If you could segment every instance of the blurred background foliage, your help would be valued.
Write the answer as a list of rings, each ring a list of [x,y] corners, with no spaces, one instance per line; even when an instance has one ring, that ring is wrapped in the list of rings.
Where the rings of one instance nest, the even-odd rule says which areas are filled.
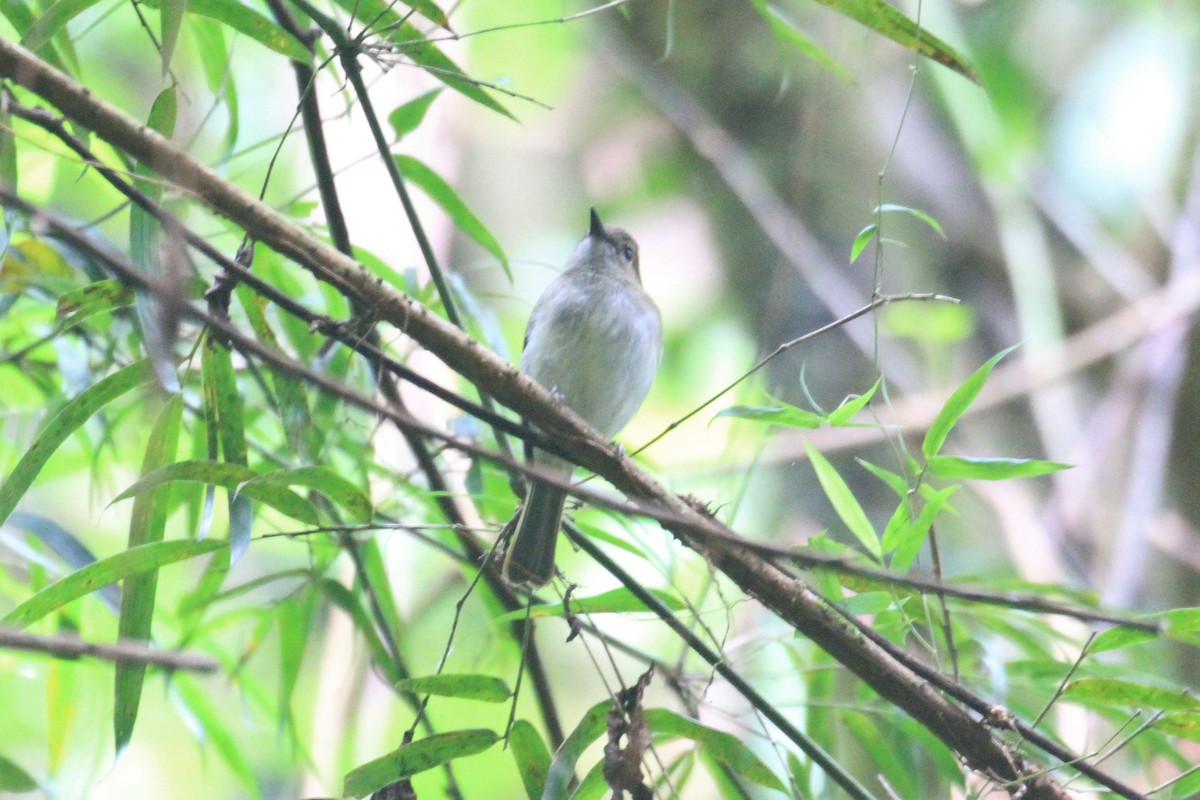
[[[394,117],[395,153],[420,160],[448,185],[418,180],[417,207],[479,338],[515,362],[528,309],[585,231],[589,205],[639,238],[645,283],[663,310],[667,337],[662,372],[646,406],[621,439],[631,451],[737,378],[778,346],[866,305],[875,293],[940,293],[963,303],[899,302],[793,348],[638,456],[672,489],[697,495],[743,535],[786,547],[826,538],[855,543],[815,480],[805,443],[824,451],[881,531],[896,499],[856,458],[901,471],[900,432],[911,449],[956,384],[994,353],[1019,342],[955,435],[953,452],[1070,462],[1076,469],[1026,481],[970,482],[937,523],[944,575],[999,589],[1045,583],[1048,593],[1143,612],[1196,604],[1200,510],[1193,316],[1200,301],[1199,9],[1193,2],[1094,3],[1083,0],[938,0],[899,7],[972,61],[979,85],[816,3],[638,0],[594,16],[525,27],[582,11],[576,3],[472,1],[452,7],[454,38],[419,15],[410,20],[512,112],[509,119],[449,89],[421,68],[363,58],[376,109]],[[112,666],[0,652],[0,771],[19,768],[52,797],[281,797],[338,795],[348,770],[397,746],[414,713],[392,690],[377,649],[381,634],[336,534],[262,538],[302,526],[256,503],[255,538],[241,562],[189,560],[161,571],[152,629],[156,642],[214,654],[220,676],[149,673],[133,738],[119,758],[112,755]],[[160,29],[158,5],[106,1],[82,6],[51,42],[60,59],[97,94],[144,121],[164,88],[177,86],[174,140],[255,195],[264,187],[268,202],[326,236],[302,131],[291,130],[297,91],[284,56],[200,13],[185,13],[168,76],[147,31]],[[654,527],[584,508],[576,516],[643,580],[691,601],[728,660],[883,797],[878,775],[902,798],[976,791],[944,747],[755,605],[743,602]],[[391,591],[385,615],[413,676],[434,672],[473,571],[444,553],[454,542],[402,439],[390,428],[311,392],[299,439],[277,416],[279,382],[235,359],[251,468],[322,464],[371,494],[378,524],[396,519],[410,529],[375,529],[367,556]],[[128,299],[66,332],[56,320],[56,299],[104,276],[98,267],[63,243],[31,235],[11,213],[0,281],[0,466],[8,476],[52,410],[142,351]],[[0,612],[83,564],[53,546],[47,520],[102,559],[126,548],[131,503],[112,500],[137,479],[148,434],[166,398],[146,391],[104,409],[56,451],[0,535]],[[315,83],[352,239],[364,264],[422,301],[439,305],[401,208],[377,160],[356,102],[334,60]],[[955,605],[963,680],[1030,719],[1049,701],[1087,636],[1085,625],[991,606]],[[25,199],[87,224],[92,235],[129,252],[131,213],[107,182],[41,129],[6,118],[3,163]],[[818,770],[784,754],[729,686],[692,661],[648,614],[603,614],[595,623],[620,641],[675,665],[705,724],[737,733],[800,796],[838,796]],[[566,726],[607,696],[612,670],[552,620],[538,629]],[[519,647],[477,593],[464,604],[447,670],[516,679]],[[1086,662],[1078,674],[1173,687],[1195,681],[1195,649],[1155,640]],[[1200,759],[1187,717],[1170,730],[1146,732],[1107,765],[1145,790]],[[778,402],[826,412],[882,377],[887,382],[859,427],[794,430],[715,415],[724,407]],[[245,327],[258,307],[287,350],[314,367],[369,392],[372,376],[362,361],[313,340],[304,325],[239,293],[231,313]],[[442,464],[477,511],[488,542],[516,505],[503,472],[446,451]],[[1050,724],[1070,747],[1092,753],[1130,714],[1094,699],[1056,705]],[[179,459],[209,458],[196,331],[182,337],[183,425]],[[855,595],[826,574],[813,581],[899,640],[928,609],[876,591]],[[520,797],[522,782],[509,754],[495,747],[454,770],[463,797]],[[320,314],[346,316],[345,300],[259,247],[254,270]],[[168,539],[228,532],[227,510],[193,486],[174,489]],[[36,627],[107,641],[118,633],[115,615],[99,593],[66,606]],[[743,796],[696,767],[708,757],[673,743],[661,755],[683,797]],[[429,709],[434,729],[504,728],[508,706],[436,697]],[[167,186],[164,203],[229,256],[242,233]],[[416,416],[492,444],[486,427],[406,386],[403,394]],[[558,566],[590,596],[616,585],[586,557],[562,547]],[[381,336],[393,353],[448,384],[455,377],[388,328]],[[444,793],[443,772],[418,776],[421,797]],[[883,229],[852,264],[855,237],[877,221]],[[922,210],[938,222],[873,210],[883,202]],[[133,166],[94,137],[93,151],[111,164]],[[616,662],[627,685],[642,665],[623,655]],[[663,685],[652,685],[653,704],[681,705]],[[10,14],[3,36],[29,36]],[[538,720],[527,694],[519,715]]]

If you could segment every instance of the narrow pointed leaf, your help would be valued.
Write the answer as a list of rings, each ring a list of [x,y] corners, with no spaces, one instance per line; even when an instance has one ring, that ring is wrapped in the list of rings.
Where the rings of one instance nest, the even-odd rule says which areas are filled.
[[[875,223],[871,223],[862,229],[856,236],[852,245],[850,259],[850,263],[856,262],[863,251],[867,246],[875,237],[878,231],[878,227]]]
[[[0,486],[0,525],[6,520],[45,464],[62,443],[104,405],[152,379],[153,371],[148,361],[139,361],[103,379],[67,403],[41,431],[13,470]]]
[[[571,597],[570,610],[574,613],[631,613],[648,611],[644,603],[627,589],[619,588],[589,597]],[[564,604],[559,602],[532,605],[529,609],[521,608],[495,618],[495,622],[506,622],[525,618],[527,612],[533,618],[559,616],[565,613]],[[687,607],[676,595],[654,587],[649,591],[671,610],[677,611]]]
[[[2,618],[0,622],[17,627],[25,627],[66,604],[116,581],[170,564],[215,551],[226,546],[224,542],[185,540],[173,540],[142,545],[98,561],[61,579],[28,598]]]
[[[450,216],[456,226],[498,260],[509,279],[513,278],[507,257],[497,241],[491,233],[458,196],[450,185],[434,171],[422,162],[410,156],[395,155],[394,159],[403,176],[418,186]]]
[[[484,674],[442,674],[417,677],[400,681],[397,685],[397,689],[418,694],[427,694],[444,697],[453,697],[495,703],[505,702],[513,695],[505,681],[493,676]]]
[[[1191,695],[1189,691],[1168,689],[1109,678],[1083,678],[1071,682],[1064,690],[1064,696],[1082,702],[1105,707],[1137,708],[1170,711],[1200,712],[1200,698]]]
[[[996,364],[1017,346],[1015,345],[998,353],[989,359],[958,387],[944,405],[927,431],[922,444],[922,450],[926,458],[931,458],[939,452],[950,431],[978,396]]]
[[[824,420],[820,415],[791,405],[781,404],[772,406],[734,406],[724,409],[714,416],[714,419],[723,418],[731,418],[744,419],[784,427],[803,429],[815,429],[820,427]]]
[[[160,44],[162,55],[162,72],[165,77],[168,73],[173,54],[187,4],[187,0],[161,0],[162,4],[160,14]]]
[[[332,604],[345,611],[366,642],[373,663],[391,684],[397,684],[406,677],[398,672],[396,666],[366,610],[362,606],[357,597],[344,586],[336,581],[326,578],[318,582],[318,587]]]
[[[303,44],[265,16],[236,0],[188,0],[186,9],[187,13],[208,17],[242,34],[272,50],[295,60],[307,63],[312,57]],[[160,8],[162,0],[140,0],[150,8]]]
[[[928,470],[938,477],[948,479],[1004,480],[1015,478],[1034,477],[1072,468],[1072,465],[1031,459],[999,458],[978,458],[943,455],[937,455],[928,460]]]
[[[944,238],[947,238],[939,221],[929,213],[918,209],[902,205],[894,204],[884,204],[877,207],[876,211],[881,212],[896,212],[905,213],[914,217],[926,223],[936,232]]]
[[[779,42],[795,47],[802,53],[845,80],[851,80],[851,76],[844,68],[790,21],[783,16],[778,9],[770,5],[764,0],[751,0],[751,4],[759,15],[766,23]]]
[[[596,704],[589,709],[576,727],[568,736],[555,753],[549,768],[541,800],[565,800],[569,795],[569,787],[574,777],[577,763],[589,746],[604,734],[607,729],[607,715],[613,706],[611,701],[605,700]]]
[[[840,518],[850,531],[877,561],[881,558],[880,542],[866,514],[846,483],[822,454],[806,442],[806,448],[823,490]]]
[[[392,127],[398,140],[417,129],[424,118],[432,103],[441,92],[441,89],[433,89],[403,104],[392,111],[388,117],[388,122]]]
[[[127,285],[116,279],[106,279],[66,292],[57,298],[57,318],[63,329],[72,327],[97,314],[108,313],[131,305],[134,301],[134,293]]]
[[[453,760],[481,753],[493,746],[501,738],[495,732],[485,729],[468,729],[433,735],[411,743],[354,769],[345,776],[343,794],[355,797],[365,797],[388,785]]]
[[[126,578],[123,587],[118,635],[121,640],[150,640],[158,576],[155,570]],[[146,669],[146,664],[122,662],[115,666],[115,698],[114,721],[115,749],[119,754],[130,740],[137,716]],[[169,397],[151,430],[141,469],[143,476],[174,461],[180,432],[183,403],[181,394]],[[135,501],[131,515],[128,548],[163,540],[168,510],[168,491],[165,486],[140,495]]]
[[[906,16],[884,0],[816,0],[909,49],[913,49],[925,56],[957,72],[977,84],[978,78],[974,68],[967,60],[948,45]]]
[[[205,340],[202,362],[202,372],[205,400],[214,409],[223,460],[228,464],[244,466],[248,463],[242,403],[242,399],[232,364],[232,355],[228,347],[208,336]],[[229,492],[230,551],[231,564],[236,564],[249,545],[251,535],[252,511],[248,495]],[[315,516],[305,521],[316,524]]]
[[[290,486],[303,486],[321,493],[340,506],[356,521],[362,523],[369,522],[373,515],[373,508],[369,497],[360,489],[350,481],[329,469],[322,467],[311,466],[277,470],[256,476],[247,486],[254,484],[283,487]]]
[[[732,734],[705,726],[698,722],[663,708],[647,708],[644,713],[644,718],[655,739],[666,738],[685,738],[696,742],[712,757],[731,768],[736,774],[762,786],[783,792],[787,790],[783,783],[749,747],[743,740]]]
[[[93,563],[97,560],[91,550],[85,546],[77,536],[47,517],[19,510],[11,514],[6,524],[32,534],[59,556],[72,571],[80,569]],[[98,597],[116,614],[120,612],[121,590],[113,584],[98,590]]]
[[[112,502],[116,503],[170,482],[197,482],[222,487],[232,493],[259,501],[290,517],[312,525],[320,525],[320,519],[311,502],[282,485],[255,480],[262,476],[244,465],[198,460],[189,460],[171,464],[152,471],[121,492]]]
[[[28,773],[14,762],[0,754],[0,791],[16,793],[31,792],[39,788],[37,781]]]
[[[21,46],[33,52],[38,52],[59,32],[64,29],[68,22],[100,0],[57,0],[42,13],[25,32],[20,41]]]
[[[528,800],[539,800],[545,787],[551,761],[550,753],[544,741],[534,726],[525,720],[517,720],[513,725],[509,738],[509,746],[518,772],[521,777]]]
[[[892,568],[898,570],[907,570],[915,560],[935,521],[953,494],[958,490],[959,486],[955,485],[938,491],[926,498],[925,502],[916,518],[896,532],[892,543],[894,552],[891,561]]]
[[[848,399],[837,408],[829,413],[827,420],[830,425],[835,427],[847,425],[871,400],[880,385],[880,380],[877,380],[867,392],[859,396]]]

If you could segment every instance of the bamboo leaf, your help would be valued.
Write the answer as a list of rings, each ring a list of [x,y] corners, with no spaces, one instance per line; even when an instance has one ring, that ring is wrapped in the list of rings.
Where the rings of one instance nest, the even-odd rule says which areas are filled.
[[[632,613],[648,611],[644,603],[627,589],[618,588],[591,597],[571,598],[570,609],[572,613]],[[527,609],[521,608],[496,617],[494,622],[507,622],[525,618],[527,611],[530,617],[535,618],[558,616],[566,613],[563,602],[553,602],[533,605]],[[686,607],[684,603],[673,594],[661,589],[652,588],[648,590],[671,610],[677,611]]]
[[[373,518],[373,508],[370,500],[366,494],[350,481],[333,471],[323,467],[310,466],[282,469],[257,475],[241,490],[245,491],[250,485],[260,485],[284,487],[289,486],[302,486],[320,492],[347,511],[353,519],[364,524]]]
[[[773,406],[747,406],[741,405],[725,408],[714,416],[714,420],[720,418],[731,418],[744,419],[782,427],[805,429],[815,429],[820,427],[824,421],[821,415],[783,403]]]
[[[925,56],[957,72],[972,81],[978,83],[978,78],[973,65],[951,47],[917,24],[884,0],[816,0],[909,49],[913,49]]]
[[[516,720],[513,725],[509,737],[509,745],[518,773],[521,777],[528,800],[539,800],[545,787],[551,759],[547,746],[535,727],[525,720]]]
[[[495,703],[506,702],[513,694],[504,680],[493,676],[484,674],[439,674],[401,680],[397,685],[397,689],[418,694],[430,694],[435,696],[460,698]]]
[[[738,775],[762,786],[782,792],[786,791],[785,785],[749,747],[743,740],[732,734],[705,726],[697,721],[663,708],[649,708],[644,711],[644,718],[654,738],[684,738],[694,741],[719,762],[726,765]]]
[[[255,480],[262,476],[244,465],[200,460],[188,460],[173,463],[152,471],[121,492],[112,502],[116,503],[170,482],[193,482],[222,487],[232,493],[259,501],[286,515],[311,525],[320,525],[320,519],[311,502],[280,484]]]
[[[398,140],[415,130],[420,125],[432,103],[441,92],[440,88],[427,92],[403,104],[392,111],[388,116],[388,120],[393,129]]]
[[[69,21],[99,1],[97,0],[57,0],[38,17],[23,35],[20,42],[21,46],[35,53],[39,51],[58,33],[63,30]]]
[[[1015,478],[1034,477],[1072,468],[1073,465],[1032,459],[1006,458],[981,458],[938,455],[929,459],[928,468],[931,473],[940,478],[953,479],[1005,480]]]
[[[958,387],[944,405],[927,431],[922,444],[922,450],[927,459],[937,455],[950,431],[973,402],[981,390],[995,365],[1017,346],[1014,345],[991,357]]]
[[[541,800],[565,800],[579,760],[588,747],[606,732],[607,726],[607,715],[613,707],[612,701],[604,700],[591,707],[557,750],[549,767]]]
[[[235,0],[188,0],[186,9],[188,13],[205,16],[243,34],[269,49],[295,60],[306,63],[310,60],[311,55],[301,42],[263,15]],[[160,9],[162,0],[141,0],[146,6]]]
[[[232,364],[232,356],[228,347],[206,336],[202,361],[202,379],[205,401],[211,418],[216,420],[216,428],[224,461],[232,465],[244,466],[248,464],[242,401]],[[249,546],[253,514],[249,499],[254,494],[244,495],[230,491],[228,497],[228,507],[230,531],[230,564],[236,564]],[[312,524],[317,524],[315,510],[311,516],[304,519]]]
[[[124,580],[118,631],[121,640],[150,640],[158,576],[156,570],[128,577]],[[119,662],[115,668],[115,689],[114,728],[116,753],[120,753],[130,740],[137,716],[146,669],[145,663]],[[175,394],[168,399],[151,430],[141,469],[143,476],[174,461],[180,432],[183,403],[181,394]],[[165,531],[169,499],[166,488],[161,488],[139,495],[135,501],[131,516],[128,547],[133,548],[144,544],[162,541]]]
[[[850,531],[877,561],[882,557],[880,541],[863,509],[845,482],[827,459],[810,445],[806,443],[806,448],[823,490],[840,518]]]
[[[501,737],[494,732],[486,729],[466,729],[435,735],[411,743],[356,768],[345,776],[343,794],[355,797],[364,797],[388,785],[453,760],[481,753],[494,745]]]
[[[418,186],[450,216],[456,226],[476,242],[499,261],[510,281],[513,277],[507,257],[497,241],[491,233],[458,196],[449,184],[428,166],[411,156],[395,155],[394,159],[403,176]]]
[[[187,5],[187,0],[161,0],[162,4],[160,15],[160,43],[162,58],[162,72],[164,77],[168,75],[172,58]]]
[[[25,627],[66,604],[111,583],[176,562],[215,551],[226,546],[222,541],[172,540],[141,545],[96,562],[57,581],[28,598],[3,617],[0,622],[17,627]]]
[[[13,470],[0,486],[0,525],[6,520],[51,456],[66,439],[103,406],[131,390],[148,382],[154,374],[149,362],[139,361],[103,379],[67,403],[42,430]]]

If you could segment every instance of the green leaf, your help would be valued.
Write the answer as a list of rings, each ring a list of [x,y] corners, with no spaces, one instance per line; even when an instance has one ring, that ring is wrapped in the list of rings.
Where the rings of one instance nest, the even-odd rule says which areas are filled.
[[[572,597],[570,603],[570,612],[579,614],[618,613],[632,613],[648,611],[644,603],[627,589],[618,588],[593,596],[580,598]],[[494,622],[507,622],[525,618],[527,611],[530,617],[535,618],[559,616],[566,613],[562,602],[552,602],[515,610],[496,617]],[[661,589],[652,588],[648,590],[660,601],[671,610],[678,611],[687,606],[673,594]]]
[[[513,278],[507,257],[497,241],[486,227],[462,201],[447,182],[425,164],[409,156],[395,155],[394,159],[403,176],[418,186],[447,213],[460,229],[499,261],[510,281]]]
[[[262,795],[254,769],[248,756],[248,748],[232,736],[227,706],[214,702],[212,688],[185,674],[176,674],[171,681],[171,696],[181,708],[180,716],[186,720],[188,727],[203,746],[203,753],[216,752],[239,782],[249,797],[259,799]]]
[[[209,89],[225,104],[228,113],[223,154],[226,158],[232,155],[238,141],[239,127],[239,107],[236,74],[231,65],[230,54],[226,43],[225,28],[219,23],[206,18],[192,20],[188,27],[197,41],[197,50]]]
[[[147,291],[137,291],[135,305],[145,351],[153,364],[163,387],[169,392],[178,392],[180,388],[173,352],[173,333],[164,327],[160,305]],[[161,231],[159,222],[150,212],[133,203],[130,212],[130,252],[133,263],[147,276],[160,280],[170,279],[160,258]],[[174,135],[177,113],[176,87],[171,86],[159,93],[152,106],[146,126],[168,138]],[[142,162],[135,169],[135,186],[155,202],[161,201],[163,189],[162,183],[147,179],[153,171]]]
[[[931,458],[939,452],[948,434],[978,395],[995,365],[1017,346],[1015,345],[998,353],[989,359],[958,387],[944,405],[926,433],[922,445],[922,450],[926,458]]]
[[[390,784],[453,760],[481,753],[493,746],[501,737],[494,732],[486,729],[468,729],[434,735],[411,743],[356,768],[345,776],[343,794],[355,797],[364,797]]]
[[[909,487],[907,482],[902,476],[866,461],[860,458],[856,458],[857,463],[884,483],[896,493],[899,498],[903,499],[907,497]]]
[[[9,612],[0,622],[17,627],[23,628],[68,603],[111,583],[176,562],[215,551],[226,546],[222,541],[173,540],[142,545],[100,560],[57,581],[28,598]]]
[[[318,586],[332,604],[340,608],[347,614],[365,640],[373,663],[379,669],[390,684],[398,684],[405,677],[399,673],[372,620],[355,595],[349,591],[346,587],[334,580],[326,578],[319,581]]]
[[[310,466],[304,467],[281,469],[257,475],[241,488],[243,492],[252,485],[263,485],[275,487],[303,486],[321,493],[340,506],[356,521],[362,523],[369,522],[373,516],[373,508],[369,497],[353,483],[332,470],[323,467]]]
[[[307,586],[299,597],[292,597],[279,605],[277,619],[279,634],[279,715],[281,727],[294,726],[292,700],[299,678],[305,654],[315,620],[317,594]],[[268,579],[275,578],[276,574],[263,576]]]
[[[891,303],[882,310],[882,320],[886,331],[894,337],[907,337],[923,343],[950,345],[967,340],[977,329],[976,313],[972,307],[963,303],[941,302],[913,302],[909,303]]]
[[[767,4],[765,0],[751,0],[751,4],[766,23],[779,42],[795,47],[805,55],[844,79],[851,80],[851,76],[845,69],[791,22],[784,17],[777,8]]]
[[[913,49],[925,56],[957,72],[972,81],[978,83],[978,78],[974,68],[967,60],[948,45],[917,24],[884,0],[817,0],[908,49]]]
[[[884,204],[877,207],[874,211],[880,213],[898,212],[908,214],[928,224],[931,228],[945,239],[946,237],[939,221],[927,212],[910,207],[896,204]]]
[[[398,140],[417,129],[424,118],[432,103],[441,92],[440,88],[425,93],[399,106],[389,114],[388,120],[392,127]]]
[[[0,790],[7,792],[18,793],[30,792],[39,788],[37,781],[18,765],[0,754]]]
[[[24,34],[20,42],[22,47],[36,53],[40,50],[60,31],[64,29],[68,22],[85,10],[96,4],[99,0],[57,0],[37,18]]]
[[[1172,711],[1200,712],[1200,698],[1191,695],[1187,689],[1174,690],[1143,685],[1117,679],[1103,678],[1084,678],[1072,682],[1065,688],[1064,695],[1074,700],[1104,707],[1135,708]]]
[[[336,3],[361,23],[373,23],[380,30],[387,29],[387,39],[394,44],[399,54],[409,59],[436,79],[478,103],[511,119],[516,119],[506,108],[487,93],[477,82],[473,81],[420,30],[393,9],[394,4],[383,0],[335,0]]]
[[[929,459],[928,468],[931,474],[944,479],[963,479],[1004,480],[1013,478],[1034,477],[1072,468],[1072,465],[1031,459],[999,458],[978,458],[942,455],[938,455]]]
[[[828,414],[827,420],[830,425],[836,427],[849,425],[851,419],[868,404],[881,384],[881,379],[878,379],[866,393],[846,400],[837,408]]]
[[[525,720],[516,720],[513,725],[509,737],[509,746],[516,766],[523,783],[528,800],[540,800],[545,787],[551,761],[550,753],[544,741],[534,726]]]
[[[714,416],[714,420],[720,418],[739,418],[784,427],[806,429],[820,428],[824,420],[820,415],[788,404],[781,404],[776,406],[734,406],[724,409]]]
[[[308,63],[312,56],[301,42],[263,15],[235,0],[188,0],[186,12],[207,17],[243,34],[269,49],[297,61]],[[162,0],[141,0],[148,7],[160,9]]]
[[[162,6],[160,14],[160,42],[162,57],[162,71],[164,78],[169,72],[170,65],[185,11],[187,6],[187,0],[162,0]]]
[[[743,740],[732,734],[707,727],[696,721],[663,708],[649,708],[644,711],[644,718],[654,738],[684,738],[694,741],[719,762],[726,765],[738,775],[759,785],[783,792],[787,791],[785,785],[747,745]]]
[[[806,448],[824,492],[842,521],[866,549],[876,560],[880,560],[882,555],[879,539],[864,511],[845,482],[825,457],[806,442]]]
[[[276,483],[257,481],[262,476],[244,465],[202,460],[188,460],[171,464],[155,470],[141,478],[118,495],[111,503],[119,502],[166,483],[175,482],[193,482],[222,487],[233,493],[259,501],[290,517],[315,526],[321,523],[314,506],[305,498]]]
[[[230,465],[244,466],[248,463],[242,401],[232,364],[230,348],[211,337],[205,337],[201,368],[204,399],[210,427],[215,424],[224,461]],[[253,494],[235,493],[231,491],[228,496],[231,564],[236,564],[249,546],[253,515],[249,499]],[[314,510],[311,517],[302,518],[312,524],[318,524]]]
[[[1088,647],[1087,652],[1091,654],[1128,647],[1150,641],[1158,640],[1159,636],[1156,632],[1120,625],[1116,625],[1098,634]]]
[[[613,705],[611,700],[604,700],[591,707],[557,750],[548,770],[544,791],[541,796],[541,800],[565,800],[568,796],[568,790],[574,776],[578,760],[592,743],[607,731],[607,716]]]
[[[936,519],[952,495],[958,490],[959,486],[955,485],[938,491],[927,497],[925,502],[915,520],[908,521],[895,532],[890,550],[885,544],[884,552],[892,552],[891,567],[896,570],[907,570],[916,558]]]
[[[501,703],[506,701],[512,696],[512,692],[504,681],[494,676],[483,674],[442,674],[412,678],[400,681],[397,685],[397,689],[418,694],[429,694],[437,696],[461,698],[493,703]]]
[[[157,570],[125,578],[123,588],[118,633],[120,640],[150,640],[158,576]],[[115,748],[119,754],[130,740],[137,716],[146,669],[145,663],[121,662],[115,665],[115,697],[114,720]],[[182,395],[176,394],[169,398],[151,429],[141,469],[144,476],[174,461],[180,432],[183,404]],[[142,494],[136,499],[132,510],[128,541],[128,548],[163,540],[166,525],[168,494],[166,488]]]
[[[871,223],[862,229],[856,236],[852,245],[850,263],[854,263],[859,257],[868,244],[874,239],[878,232],[878,227],[875,223]]]
[[[105,279],[61,294],[57,300],[56,316],[63,329],[72,327],[97,314],[108,313],[130,305],[134,302],[134,293],[127,285],[116,279]]]
[[[101,380],[67,403],[42,430],[0,487],[0,525],[6,520],[51,456],[65,440],[104,405],[152,379],[154,373],[148,361],[139,361]]]

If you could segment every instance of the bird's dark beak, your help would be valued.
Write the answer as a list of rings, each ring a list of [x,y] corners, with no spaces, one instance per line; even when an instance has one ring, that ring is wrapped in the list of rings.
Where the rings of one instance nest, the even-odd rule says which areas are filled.
[[[606,233],[602,223],[595,208],[593,206],[590,211],[590,224],[589,237],[594,238],[603,238]]]

